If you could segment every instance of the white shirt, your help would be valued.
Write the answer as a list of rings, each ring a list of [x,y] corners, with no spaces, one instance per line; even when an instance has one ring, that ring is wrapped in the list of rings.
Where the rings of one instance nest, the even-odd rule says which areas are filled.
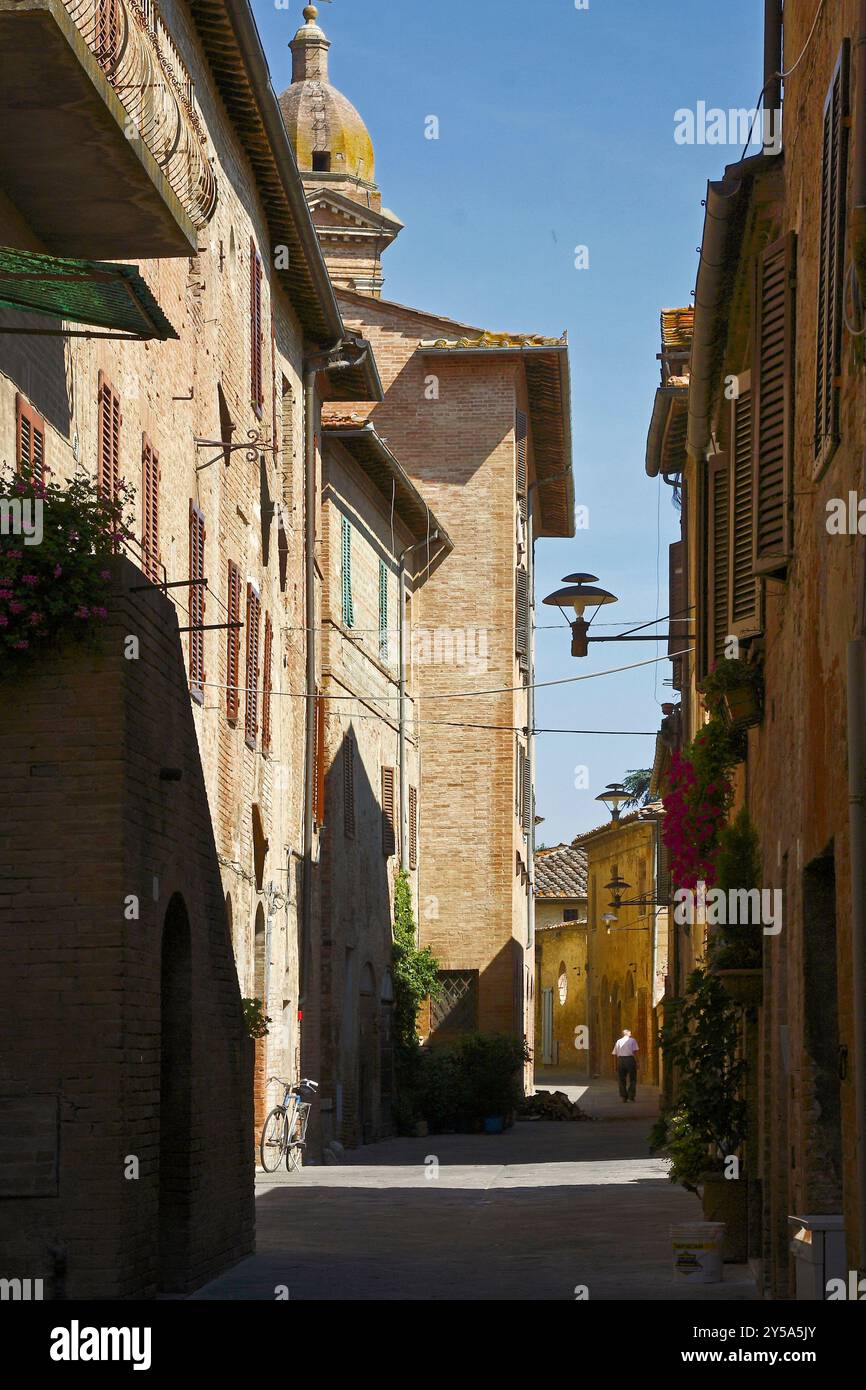
[[[618,1057],[631,1056],[635,1055],[640,1049],[633,1035],[626,1037],[620,1037],[616,1042],[612,1054]]]

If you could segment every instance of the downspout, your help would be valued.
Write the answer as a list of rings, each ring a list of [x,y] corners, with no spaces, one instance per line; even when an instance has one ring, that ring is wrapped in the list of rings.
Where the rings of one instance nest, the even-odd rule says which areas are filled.
[[[329,353],[321,353],[306,360],[304,367],[304,463],[305,513],[304,522],[305,556],[306,671],[305,678],[306,702],[304,785],[302,937],[299,964],[299,1003],[303,1004],[309,980],[312,944],[312,856],[313,850],[316,737],[316,688],[318,645],[317,640],[315,583],[316,501],[316,381],[318,374],[360,364],[369,351],[368,343],[355,356],[335,355],[351,345],[340,340]]]
[[[763,147],[765,151],[778,151],[781,147],[782,70],[783,50],[783,0],[765,0],[764,39],[764,88],[762,96],[763,116]]]
[[[856,1225],[859,1271],[866,1271],[866,723],[866,546],[860,545],[860,587],[856,637],[848,643],[847,668],[849,818],[852,926],[852,990],[854,1061],[857,1216]],[[862,288],[866,288],[866,0],[860,0],[855,54],[857,90],[854,139],[854,185],[851,221],[852,249]]]
[[[853,999],[856,1179],[857,1183],[857,1242],[859,1268],[866,1269],[866,1040],[864,1036],[864,982],[866,978],[866,638],[861,636],[849,642],[847,669],[849,813],[852,910],[852,983]]]
[[[857,101],[854,122],[854,181],[851,223],[852,252],[859,276],[861,292],[866,297],[866,0],[859,0],[857,32],[854,56],[857,90]]]
[[[400,831],[400,861],[401,871],[409,873],[408,814],[408,771],[406,749],[406,647],[405,637],[406,617],[406,558],[412,551],[426,546],[431,542],[439,539],[440,534],[437,528],[427,537],[403,550],[399,556],[399,600],[398,604],[399,618],[399,755]]]

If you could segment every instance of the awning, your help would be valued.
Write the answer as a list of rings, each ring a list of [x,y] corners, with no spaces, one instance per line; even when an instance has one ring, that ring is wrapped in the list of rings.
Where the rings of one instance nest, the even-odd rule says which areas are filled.
[[[178,337],[135,266],[85,260],[59,258],[8,247],[0,247],[0,306],[95,327],[116,330],[117,335],[138,340],[164,340]],[[0,332],[50,335],[67,334],[63,329],[2,326]],[[69,331],[69,336],[81,336],[74,331]]]

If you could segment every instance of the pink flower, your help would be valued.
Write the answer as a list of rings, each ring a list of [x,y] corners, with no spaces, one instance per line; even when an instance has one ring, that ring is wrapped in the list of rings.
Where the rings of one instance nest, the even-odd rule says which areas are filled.
[[[30,621],[31,625],[36,626],[40,625],[43,620],[42,614],[35,611],[30,615]]]
[[[53,577],[56,579],[60,577],[62,573],[62,567],[59,563],[55,565],[53,572]]]
[[[0,590],[0,600],[7,600],[13,597],[13,590],[6,588]]]
[[[111,578],[111,570],[101,570],[100,573],[100,578],[105,581],[109,581]]]
[[[81,605],[76,610],[74,616],[77,618],[85,620],[90,617],[90,611],[87,606]]]
[[[8,618],[4,615],[0,615],[0,627],[4,627],[8,626],[8,622],[9,622]]]
[[[23,640],[11,644],[14,649],[23,650],[28,649],[30,644],[27,640]]]
[[[24,609],[25,605],[18,600],[14,600],[9,603],[10,612],[14,614],[20,614]]]
[[[38,584],[39,580],[37,575],[31,574],[26,574],[21,577],[23,584],[31,586]]]
[[[97,606],[92,609],[93,615],[103,620],[108,619],[108,609],[103,606]]]

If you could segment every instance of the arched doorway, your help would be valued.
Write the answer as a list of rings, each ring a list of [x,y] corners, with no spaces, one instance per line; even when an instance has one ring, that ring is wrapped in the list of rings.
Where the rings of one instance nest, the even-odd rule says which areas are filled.
[[[159,1286],[162,1293],[184,1292],[189,1274],[192,1189],[191,1162],[191,1057],[192,1025],[190,924],[182,895],[176,893],[169,902],[162,933],[160,980],[160,1071],[158,1235],[159,1247]]]
[[[263,1011],[267,1014],[267,948],[265,917],[263,905],[259,903],[256,910],[253,949],[253,997],[261,1001]],[[267,1037],[255,1039],[254,1098],[254,1113],[255,1141],[257,1144],[267,1111]]]
[[[358,1072],[360,1143],[370,1143],[375,1137],[376,1117],[374,1111],[376,1044],[376,1001],[375,978],[372,966],[368,961],[361,971],[360,992]]]
[[[617,1073],[616,1059],[612,1054],[614,1044],[621,1034],[622,1028],[622,1004],[619,984],[614,986],[610,1004],[610,1043],[607,1049],[608,1055],[609,1074],[615,1077]]]

